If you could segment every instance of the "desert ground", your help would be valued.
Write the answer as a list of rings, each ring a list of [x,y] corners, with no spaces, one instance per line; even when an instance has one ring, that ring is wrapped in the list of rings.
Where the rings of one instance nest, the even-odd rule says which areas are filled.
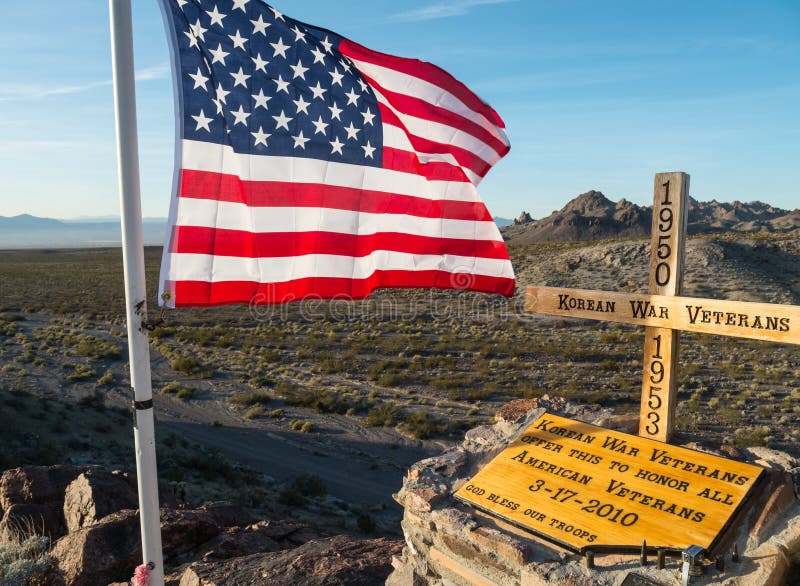
[[[581,403],[599,403],[625,413],[638,408],[642,362],[643,331],[633,327],[525,314],[521,309],[524,285],[533,284],[641,292],[646,289],[649,242],[645,239],[509,245],[518,280],[518,294],[509,300],[457,291],[381,291],[366,301],[312,301],[277,307],[233,307],[160,311],[155,297],[160,248],[146,249],[151,350],[160,475],[164,485],[190,504],[226,498],[258,512],[279,513],[342,531],[399,535],[400,508],[391,499],[409,465],[458,441],[467,429],[492,420],[499,406],[514,398],[559,395]],[[28,464],[94,463],[129,471],[134,469],[120,249],[0,251],[0,470]],[[737,446],[766,445],[800,456],[800,354],[794,346],[696,334],[682,334],[677,430]],[[800,305],[800,234],[771,236],[719,235],[688,239],[684,295]]]

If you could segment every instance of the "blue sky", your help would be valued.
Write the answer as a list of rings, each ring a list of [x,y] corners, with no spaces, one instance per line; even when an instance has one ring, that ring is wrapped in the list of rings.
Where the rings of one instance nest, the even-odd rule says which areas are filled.
[[[523,208],[539,218],[586,190],[599,189],[611,198],[651,204],[654,172],[680,170],[691,173],[691,195],[702,200],[762,200],[784,208],[800,208],[800,2],[793,0],[671,2],[552,0],[329,1],[277,0],[272,4],[292,17],[330,29],[377,50],[431,61],[450,71],[495,107],[507,124],[513,148],[481,184],[480,192],[494,215],[516,216]],[[99,0],[72,0],[68,2],[14,2],[4,7],[0,28],[0,215],[29,214],[64,218],[118,214],[107,5]],[[143,209],[145,216],[167,216],[172,177],[174,117],[166,38],[156,0],[134,0],[134,13]]]

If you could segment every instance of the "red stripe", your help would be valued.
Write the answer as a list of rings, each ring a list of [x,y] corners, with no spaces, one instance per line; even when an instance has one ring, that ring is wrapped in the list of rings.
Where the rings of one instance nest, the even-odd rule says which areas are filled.
[[[508,260],[508,256],[504,243],[500,241],[428,237],[404,233],[384,232],[367,235],[357,235],[323,231],[299,232],[262,233],[193,226],[176,226],[171,252],[247,258],[289,257],[313,254],[323,254],[354,257],[365,257],[377,251],[391,251],[423,255],[451,255]]]
[[[502,158],[510,149],[509,145],[498,138],[482,126],[447,109],[437,106],[418,98],[388,90],[372,78],[362,73],[369,83],[378,88],[380,92],[396,110],[408,115],[449,126],[469,134],[489,146]]]
[[[175,291],[175,306],[205,306],[241,303],[260,305],[283,303],[308,299],[363,299],[376,289],[385,287],[398,288],[437,287],[435,288],[469,290],[503,295],[509,298],[514,294],[515,279],[438,271],[426,271],[380,270],[364,279],[313,277],[272,284],[247,281],[229,281],[219,282],[189,281],[166,282],[167,288]]]
[[[395,70],[424,80],[446,90],[460,99],[466,106],[482,115],[501,128],[505,128],[505,124],[496,111],[482,100],[466,86],[444,70],[430,63],[419,60],[399,57],[374,51],[347,39],[343,39],[338,48],[340,52],[354,59],[367,62]]]
[[[420,217],[480,221],[491,221],[492,217],[484,203],[447,200],[436,200],[376,191],[311,183],[295,183],[260,181],[244,181],[235,175],[183,169],[181,173],[179,193],[181,197],[241,203],[251,207],[321,207],[371,213],[406,214]]]
[[[451,154],[461,166],[469,169],[481,177],[485,176],[491,167],[491,165],[467,149],[426,139],[410,133],[396,114],[383,104],[378,104],[383,123],[398,127],[404,132],[415,150],[422,153],[439,154]]]
[[[430,181],[440,181],[469,182],[462,168],[442,161],[430,161],[422,163],[416,153],[390,147],[383,147],[383,167],[402,172],[410,173],[423,176]]]

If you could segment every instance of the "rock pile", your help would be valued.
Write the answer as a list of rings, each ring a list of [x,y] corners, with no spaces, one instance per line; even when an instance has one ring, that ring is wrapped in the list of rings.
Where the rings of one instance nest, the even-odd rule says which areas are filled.
[[[534,420],[547,411],[596,425],[629,433],[635,432],[638,422],[634,416],[616,416],[608,409],[585,407],[545,395],[542,399],[512,402],[499,411],[495,425],[478,427],[469,431],[460,445],[412,466],[396,499],[405,509],[402,525],[406,541],[402,555],[392,560],[394,571],[387,581],[387,586],[463,586],[474,585],[530,586],[563,585],[578,586],[632,584],[678,584],[679,561],[670,560],[662,571],[651,564],[640,568],[638,556],[596,555],[593,569],[588,568],[583,557],[564,550],[491,516],[456,502],[451,495],[486,462],[508,445]],[[777,586],[797,578],[797,568],[800,564],[800,505],[797,494],[800,467],[790,456],[764,448],[755,448],[731,455],[731,447],[723,456],[749,461],[767,468],[768,484],[735,534],[728,536],[742,554],[736,564],[728,557],[724,571],[715,570],[713,564],[704,564],[705,575],[695,579],[691,584],[738,586],[758,584]],[[686,442],[685,447],[714,452],[691,442]]]
[[[259,520],[240,507],[229,503],[211,503],[196,509],[178,508],[171,498],[162,499],[162,538],[168,585],[177,586],[212,586],[225,584],[328,585],[346,584],[367,585],[382,583],[391,571],[390,559],[401,552],[402,541],[385,539],[358,539],[348,536],[330,536],[298,522]],[[56,570],[47,583],[66,586],[104,586],[114,583],[127,584],[136,566],[141,563],[140,531],[135,480],[120,472],[111,472],[96,466],[43,466],[7,470],[0,477],[0,532],[7,534],[46,534],[53,542],[51,553]],[[160,493],[170,496],[165,486]]]

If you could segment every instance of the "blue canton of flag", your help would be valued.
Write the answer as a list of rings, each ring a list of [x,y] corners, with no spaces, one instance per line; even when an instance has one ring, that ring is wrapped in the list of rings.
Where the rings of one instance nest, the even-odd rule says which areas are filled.
[[[220,2],[212,0],[179,0],[169,4],[177,34],[181,68],[182,103],[184,107],[183,138],[231,145],[235,152],[320,158],[364,165],[380,165],[382,137],[377,101],[369,86],[352,65],[350,60],[335,49],[341,39],[338,35],[308,26],[283,15],[275,9],[253,0],[234,1],[227,11],[220,11]]]

